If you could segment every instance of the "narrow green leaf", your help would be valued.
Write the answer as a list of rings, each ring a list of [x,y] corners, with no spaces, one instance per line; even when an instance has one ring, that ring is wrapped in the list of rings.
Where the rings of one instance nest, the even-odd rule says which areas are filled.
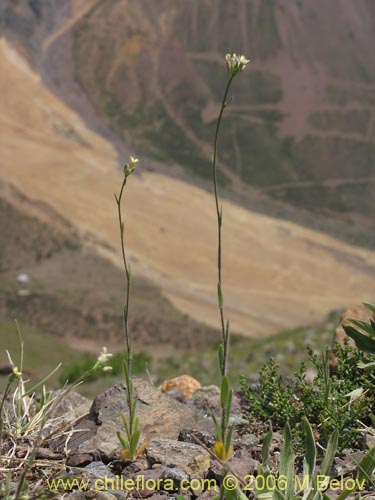
[[[325,455],[322,462],[319,473],[323,475],[328,475],[329,472],[332,466],[335,455],[337,449],[339,437],[339,433],[337,429],[332,433],[329,439],[327,446]]]
[[[208,410],[210,414],[214,424],[216,432],[216,439],[219,441],[221,438],[221,428],[215,415],[211,408],[208,408]]]
[[[219,282],[217,286],[218,300],[220,309],[224,308],[223,307],[223,299],[221,287],[220,283]]]
[[[130,445],[130,449],[132,457],[134,458],[137,450],[138,444],[140,438],[140,434],[139,430],[134,432],[131,438]]]
[[[218,352],[219,362],[220,372],[223,372],[224,362],[224,348],[223,344],[220,344],[218,348]]]
[[[37,383],[31,388],[24,393],[22,397],[26,397],[35,392],[35,390],[46,382],[49,378],[53,376],[55,372],[59,370],[62,365],[62,363],[59,363],[53,370],[40,381]]]
[[[304,462],[303,467],[304,477],[308,476],[308,477],[312,478],[314,472],[316,461],[316,446],[313,431],[308,419],[304,417],[302,421],[303,428],[304,432],[305,444],[305,451]]]
[[[227,454],[228,454],[231,444],[232,440],[232,436],[234,428],[234,424],[233,424],[229,427],[225,442],[225,449]]]
[[[262,462],[264,465],[268,463],[269,457],[270,445],[272,440],[273,434],[272,424],[270,424],[270,428],[268,432],[264,438],[262,446]]]
[[[350,318],[349,317],[349,321],[354,325],[363,330],[371,336],[373,336],[375,332],[374,331],[371,325],[363,321],[358,320]]]
[[[364,479],[368,481],[372,481],[371,477],[375,469],[375,447],[373,447],[363,458],[357,465],[357,477],[360,481]]]
[[[121,444],[123,448],[128,449],[129,447],[128,443],[125,438],[125,437],[122,433],[118,431],[117,434],[118,437]]]
[[[273,495],[273,499],[276,500],[287,500],[285,499],[290,497],[283,496],[285,495],[280,491],[279,490],[275,490]]]
[[[319,491],[318,490],[312,498],[312,500],[322,500],[323,498],[323,496],[321,492]]]
[[[229,345],[230,337],[230,324],[229,320],[227,320],[226,325],[225,341],[227,345]]]
[[[227,427],[229,420],[231,412],[232,398],[233,391],[230,388],[229,390],[228,397],[225,409],[225,428]]]
[[[374,314],[375,312],[375,305],[373,304],[367,303],[363,303],[363,305],[373,312]]]
[[[226,375],[222,378],[221,389],[221,406],[224,408],[226,408],[229,396],[229,393],[230,389],[228,377]]]
[[[353,339],[358,349],[362,351],[370,353],[375,355],[375,340],[359,332],[355,328],[348,326],[342,325],[347,335]]]
[[[230,489],[225,490],[225,496],[226,500],[248,500],[247,496],[244,493],[240,488],[236,488],[235,490],[228,490]]]
[[[279,476],[285,476],[286,489],[285,490],[285,498],[289,499],[293,497],[295,473],[294,468],[294,455],[292,447],[292,439],[291,430],[288,422],[286,423],[283,434],[284,445],[280,455],[280,468]]]

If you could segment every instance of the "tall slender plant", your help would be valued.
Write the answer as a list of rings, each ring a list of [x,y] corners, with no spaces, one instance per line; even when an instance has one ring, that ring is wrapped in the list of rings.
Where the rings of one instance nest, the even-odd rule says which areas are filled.
[[[131,279],[131,272],[126,253],[125,244],[125,228],[121,206],[125,187],[129,176],[134,172],[136,164],[139,160],[130,155],[130,161],[123,168],[124,176],[120,190],[118,195],[114,194],[117,205],[121,244],[121,250],[124,270],[125,282],[125,296],[123,314],[123,319],[125,343],[126,350],[123,363],[125,377],[127,400],[128,418],[123,413],[121,416],[126,434],[119,432],[117,434],[123,448],[120,453],[121,458],[126,459],[134,460],[139,453],[138,446],[140,436],[139,423],[139,419],[136,413],[137,399],[134,393],[132,378],[133,342],[133,337],[128,325],[128,317],[130,301]]]
[[[212,165],[214,192],[217,220],[218,242],[217,259],[218,277],[217,290],[220,318],[222,338],[222,342],[219,347],[218,351],[221,380],[221,419],[219,423],[213,412],[211,414],[214,421],[216,432],[216,436],[215,451],[218,457],[223,460],[230,458],[233,452],[232,439],[233,425],[229,426],[229,419],[231,411],[232,397],[232,392],[227,375],[227,367],[230,338],[230,326],[229,321],[225,321],[222,281],[222,233],[223,211],[219,201],[217,181],[217,149],[220,126],[224,110],[228,103],[227,99],[230,87],[234,78],[239,72],[243,71],[249,61],[242,55],[238,55],[234,54],[226,54],[226,59],[228,74],[228,79],[223,98],[216,126],[214,141],[214,146],[212,160]]]

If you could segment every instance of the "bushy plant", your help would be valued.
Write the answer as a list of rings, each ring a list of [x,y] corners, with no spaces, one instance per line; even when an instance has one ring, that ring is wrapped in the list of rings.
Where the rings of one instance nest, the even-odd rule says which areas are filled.
[[[310,361],[316,369],[317,375],[314,380],[307,380],[305,365],[301,364],[300,370],[293,378],[283,379],[279,373],[277,363],[272,359],[262,368],[260,375],[259,386],[255,388],[248,385],[244,376],[241,377],[241,388],[249,403],[250,409],[247,417],[272,422],[275,427],[282,429],[287,422],[296,429],[297,441],[300,447],[302,443],[302,431],[301,422],[306,416],[313,427],[314,433],[319,442],[323,447],[327,444],[329,437],[335,430],[339,431],[339,449],[350,446],[360,448],[361,444],[358,429],[358,420],[370,425],[374,420],[375,402],[372,396],[375,376],[373,372],[363,370],[358,366],[367,360],[366,356],[358,350],[350,347],[347,341],[344,346],[337,344],[334,351],[337,358],[337,368],[331,372],[329,368],[329,349],[320,358],[310,349],[308,349]]]

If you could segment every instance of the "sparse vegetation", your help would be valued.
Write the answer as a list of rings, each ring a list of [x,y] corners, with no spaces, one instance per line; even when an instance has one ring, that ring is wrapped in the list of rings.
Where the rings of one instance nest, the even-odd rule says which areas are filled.
[[[368,362],[367,357],[357,350],[350,347],[347,342],[344,347],[337,343],[332,353],[337,359],[337,365],[334,370],[330,371],[330,350],[319,356],[310,348],[308,350],[311,363],[317,376],[312,379],[307,377],[305,363],[301,365],[294,378],[285,378],[280,375],[278,366],[272,358],[261,370],[259,385],[253,388],[248,385],[244,377],[241,378],[241,387],[249,403],[248,419],[259,418],[265,422],[271,421],[276,428],[281,429],[288,422],[296,431],[299,447],[303,443],[302,420],[305,416],[311,423],[317,440],[321,446],[325,447],[332,432],[337,430],[339,434],[338,446],[340,450],[347,447],[362,448],[363,435],[359,432],[358,420],[370,426],[375,424],[375,402],[373,398],[375,374],[359,368],[359,363]]]
[[[83,339],[92,331],[104,334],[124,323],[125,352],[112,356],[104,347],[98,358],[88,355],[67,367],[60,377],[61,390],[54,394],[46,390],[44,382],[55,374],[55,370],[34,384],[24,379],[24,343],[20,334],[20,363],[16,364],[8,354],[11,371],[0,399],[0,456],[6,467],[19,459],[21,465],[8,471],[0,487],[0,499],[25,500],[50,496],[38,478],[36,486],[27,484],[27,477],[33,468],[39,449],[48,444],[51,436],[62,429],[46,432],[46,422],[56,405],[77,383],[99,379],[99,371],[115,376],[124,370],[127,414],[121,413],[123,429],[116,432],[121,448],[119,456],[123,463],[136,461],[148,443],[141,445],[141,424],[137,411],[138,399],[132,379],[153,358],[134,349],[134,332],[150,309],[149,302],[154,301],[160,324],[152,318],[147,326],[149,336],[162,330],[164,316],[175,315],[168,324],[179,326],[187,322],[154,287],[146,293],[138,283],[139,301],[133,305],[130,301],[132,278],[125,242],[126,235],[122,204],[126,184],[138,160],[130,156],[130,161],[124,166],[122,183],[116,199],[125,279],[120,279],[124,298],[122,317],[113,310],[120,304],[118,282],[106,273],[107,267],[99,268],[96,277],[102,286],[112,287],[113,298],[88,291],[80,284],[83,268],[75,275],[76,266],[70,267],[70,290],[49,283],[49,295],[45,293],[44,280],[31,282],[26,295],[32,297],[27,304],[35,313],[42,307],[48,311],[72,313],[70,319]],[[278,479],[278,488],[258,485],[252,497],[267,500],[327,500],[327,495],[316,491],[318,474],[327,479],[336,456],[344,450],[363,450],[367,445],[364,434],[375,435],[374,367],[375,341],[375,324],[352,320],[352,326],[345,326],[346,333],[355,340],[358,349],[337,344],[333,350],[326,349],[320,356],[315,348],[308,348],[309,360],[316,373],[309,379],[305,364],[301,364],[294,378],[282,376],[276,361],[271,358],[261,370],[259,384],[253,386],[242,376],[241,385],[249,419],[263,424],[271,421],[270,431],[263,438],[262,459],[256,470],[257,477]],[[289,137],[280,139],[278,125],[284,117],[276,108],[237,110],[223,126],[223,160],[239,174],[238,178],[259,187],[291,178],[298,186],[274,191],[275,196],[301,206],[308,204],[312,212],[320,211],[322,198],[326,209],[344,212],[350,208],[344,195],[338,196],[324,187],[327,162],[331,174],[338,172],[350,180],[351,164],[356,163],[359,175],[366,177],[369,173],[365,141],[309,136],[297,142]],[[115,88],[113,98],[108,98],[107,75],[111,68],[111,36],[97,45],[100,59],[105,60],[95,75],[87,74],[88,68],[82,62],[81,81],[90,87],[96,104],[112,121],[112,126],[119,131],[146,101],[153,113],[144,111],[133,118],[136,140],[143,141],[156,158],[184,164],[196,172],[207,162],[206,131],[199,135],[204,123],[199,111],[201,103],[184,102],[175,108],[184,115],[181,120],[170,110],[159,88],[160,100],[156,105],[145,83],[138,88],[136,78],[132,83],[133,91],[140,91],[134,102],[127,102],[122,89]],[[225,486],[234,452],[235,423],[231,421],[234,371],[229,367],[229,359],[243,355],[243,340],[235,338],[231,341],[230,325],[224,313],[225,298],[222,274],[222,228],[225,215],[219,201],[218,187],[229,179],[217,169],[218,139],[224,110],[229,103],[229,92],[233,79],[249,62],[245,57],[227,54],[228,79],[215,129],[212,168],[217,224],[217,295],[219,310],[221,341],[217,347],[220,382],[220,414],[211,413],[215,431],[215,442],[208,454],[223,466],[217,480],[220,485],[220,500],[246,499],[246,489],[238,486],[231,490]],[[11,244],[19,245],[21,258],[36,267],[46,265],[40,274],[49,276],[48,263],[57,259],[61,275],[82,250],[78,236],[71,232],[62,239],[58,231],[51,233],[47,224],[41,226],[41,239],[30,235],[27,226],[36,222],[30,217],[24,217],[21,229],[26,234]],[[257,11],[256,35],[258,39],[260,56],[265,60],[275,56],[282,46],[277,24],[274,0],[264,0]],[[279,76],[263,70],[255,72],[250,85],[238,87],[250,103],[276,105],[282,100],[283,92]],[[356,113],[350,126],[342,126],[337,112],[311,115],[311,125],[321,131],[358,132],[365,135],[368,123],[367,114]],[[373,447],[358,464],[356,474],[374,489],[375,452]],[[0,288],[6,297],[6,310],[19,311],[19,289],[9,273]],[[289,362],[288,356],[296,358],[296,350],[290,332],[285,332],[271,342],[279,341],[285,349],[278,361]],[[77,29],[75,48],[77,60],[85,55],[90,40]],[[274,428],[283,432],[283,445],[270,456]],[[17,271],[19,262],[8,247],[2,253],[7,266]],[[64,125],[54,131],[79,143],[75,130]],[[215,60],[196,64],[201,77],[212,67],[219,68]],[[207,84],[206,95],[215,100],[218,94],[218,80]],[[83,23],[84,30],[96,11],[116,3],[108,2],[94,7]],[[241,153],[237,147],[235,162],[231,147],[238,137],[246,146]],[[263,340],[251,343],[264,349],[264,357],[269,357],[269,342]],[[36,17],[41,15],[39,1],[32,1],[29,6]],[[307,168],[303,173],[296,167],[307,152]],[[171,90],[171,100],[181,98],[181,86]],[[169,333],[157,338],[158,344],[166,344],[170,337]],[[132,324],[129,317],[130,306],[139,315]],[[170,81],[161,58],[159,71]],[[249,353],[245,363],[254,363],[255,351]],[[344,488],[338,498],[344,500],[351,492]],[[82,260],[97,262],[98,257],[88,254]],[[360,210],[366,214],[368,200],[364,198]],[[297,192],[299,182],[313,183]],[[300,477],[300,489],[294,490],[295,477]],[[169,365],[178,366],[178,356],[174,355]],[[207,372],[212,370],[213,354],[208,360]],[[331,353],[336,357],[336,366],[330,367]],[[198,135],[194,137],[185,126],[186,122]],[[206,339],[197,339],[193,347],[205,343]],[[316,158],[325,158],[315,170]],[[203,356],[199,353],[201,365],[196,368],[199,377]],[[150,116],[158,120],[149,128]],[[99,458],[110,463],[110,459],[104,454]],[[122,77],[126,68],[122,67],[117,73]],[[307,192],[311,193],[307,200],[301,200]],[[200,177],[207,177],[209,172],[204,170]],[[9,215],[14,212],[4,203]],[[212,337],[213,329],[204,329]],[[158,149],[152,145],[159,140]],[[27,450],[20,458],[19,451]],[[94,309],[100,303],[100,312]],[[65,385],[75,379],[74,385]]]

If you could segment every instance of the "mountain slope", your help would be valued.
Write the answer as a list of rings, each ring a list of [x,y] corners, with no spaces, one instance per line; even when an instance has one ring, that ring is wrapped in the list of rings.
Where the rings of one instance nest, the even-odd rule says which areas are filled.
[[[373,41],[372,17],[375,13],[372,2],[331,1],[293,2],[284,0],[242,1],[231,3],[225,0],[161,2],[108,0],[97,3],[75,28],[73,49],[76,75],[98,110],[105,115],[114,129],[143,152],[170,164],[178,163],[204,178],[209,177],[213,130],[225,81],[224,53],[234,51],[244,53],[253,59],[245,73],[236,80],[232,91],[236,99],[227,108],[222,130],[220,152],[222,181],[237,191],[249,184],[272,197],[329,217],[351,221],[369,228],[372,223],[374,177],[372,167],[375,114],[375,68],[370,64]]]
[[[372,168],[375,107],[374,67],[369,62],[372,56],[374,4],[369,0],[332,0],[329,4],[324,0],[240,0],[234,4],[223,0],[162,0],[158,2],[151,0],[53,0],[49,3],[38,0],[3,0],[0,7],[1,29],[39,69],[46,84],[83,117],[91,127],[115,143],[120,156],[124,156],[124,141],[142,154],[160,162],[147,161],[160,172],[160,163],[168,165],[169,174],[176,175],[176,166],[183,166],[190,182],[207,187],[210,174],[210,162],[214,124],[225,81],[224,53],[232,51],[246,53],[252,60],[249,69],[234,82],[233,93],[235,99],[226,110],[220,142],[220,180],[225,188],[223,195],[261,213],[288,219],[356,244],[371,246],[374,177]]]
[[[0,93],[4,98],[0,123],[0,167],[2,179],[30,198],[48,204],[72,224],[84,242],[119,266],[121,261],[118,249],[118,232],[113,194],[121,183],[121,172],[115,168],[115,150],[107,141],[87,129],[82,120],[47,89],[38,76],[8,42],[2,39],[0,45],[0,74],[8,77],[0,79]],[[223,205],[224,217],[224,295],[226,308],[233,330],[252,336],[277,331],[283,328],[312,322],[333,308],[369,299],[373,290],[370,272],[373,261],[373,253],[340,242],[324,234],[306,229],[291,223],[256,214],[225,201]],[[174,305],[197,320],[216,327],[218,323],[215,268],[216,236],[214,208],[212,195],[180,180],[152,172],[143,172],[140,165],[139,172],[129,180],[126,196],[126,236],[134,273],[150,278]]]

